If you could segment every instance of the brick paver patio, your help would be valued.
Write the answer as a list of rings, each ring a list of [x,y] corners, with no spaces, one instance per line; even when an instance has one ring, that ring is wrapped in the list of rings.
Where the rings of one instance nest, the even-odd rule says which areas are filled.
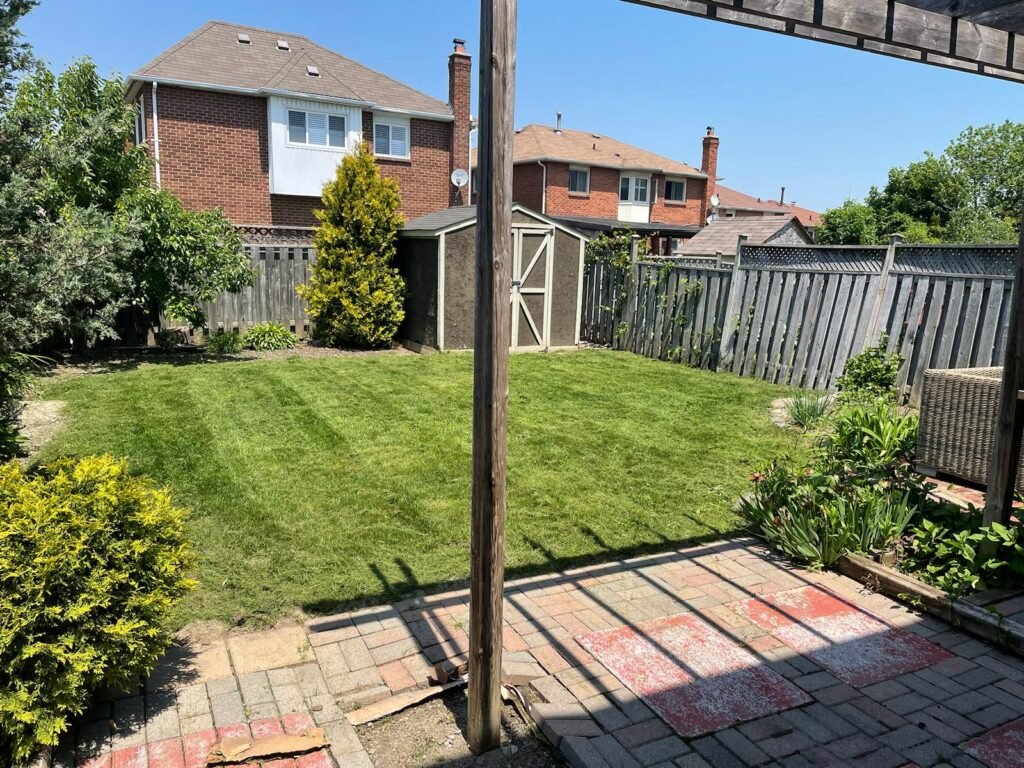
[[[513,582],[507,586],[505,608],[505,676],[512,683],[532,686],[545,702],[534,706],[543,731],[575,766],[677,766],[684,768],[755,766],[981,766],[1008,768],[1024,765],[1024,662],[933,618],[924,616],[836,574],[807,572],[776,559],[750,539],[730,541]],[[467,649],[468,591],[462,590],[310,621],[305,627],[241,636],[174,654],[139,693],[97,705],[54,759],[59,766],[199,768],[217,735],[300,732],[315,725],[325,728],[331,748],[302,757],[264,764],[273,768],[321,768],[372,765],[344,711],[426,684],[434,663],[463,660]]]

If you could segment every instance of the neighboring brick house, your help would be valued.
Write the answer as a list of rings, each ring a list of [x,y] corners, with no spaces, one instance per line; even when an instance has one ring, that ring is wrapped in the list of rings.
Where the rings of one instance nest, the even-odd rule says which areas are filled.
[[[813,227],[820,215],[791,205],[773,205],[721,186],[716,179],[720,140],[709,126],[702,142],[700,169],[596,133],[561,128],[561,119],[555,127],[533,124],[520,128],[514,136],[513,200],[591,234],[625,226],[648,237],[654,254],[667,255],[679,252],[682,244],[706,227],[709,219],[748,215],[797,215],[804,227]],[[724,210],[726,196],[735,206]],[[750,203],[759,204],[756,214]]]
[[[719,217],[725,219],[749,217],[772,217],[795,216],[811,236],[821,220],[821,213],[784,201],[784,187],[779,200],[763,200],[718,184],[717,189],[719,204],[716,211]]]
[[[399,181],[403,214],[409,219],[465,202],[466,189],[452,186],[451,171],[469,164],[471,60],[460,40],[449,58],[449,101],[440,101],[299,36],[211,20],[129,76],[129,97],[141,106],[135,137],[151,147],[157,184],[178,194],[189,209],[221,208],[235,224],[263,227],[312,227],[323,183],[334,176],[337,163],[362,140],[374,150],[381,173]]]

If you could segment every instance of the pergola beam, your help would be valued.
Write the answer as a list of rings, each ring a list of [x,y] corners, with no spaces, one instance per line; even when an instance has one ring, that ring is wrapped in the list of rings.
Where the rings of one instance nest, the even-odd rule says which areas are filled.
[[[634,3],[684,14],[872,52],[882,55],[1024,83],[1024,47],[1016,41],[1018,31],[1024,31],[1024,2],[1017,0],[1013,3],[951,2],[946,0],[773,0],[625,0]]]

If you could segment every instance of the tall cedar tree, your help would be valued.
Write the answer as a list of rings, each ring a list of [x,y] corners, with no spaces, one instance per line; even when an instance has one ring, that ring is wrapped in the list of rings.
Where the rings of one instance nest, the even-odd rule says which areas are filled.
[[[397,182],[382,177],[369,149],[361,144],[339,164],[335,179],[325,185],[322,196],[323,208],[315,212],[319,221],[314,240],[317,253],[310,283],[300,287],[299,292],[308,302],[316,336],[330,345],[379,349],[391,344],[403,318],[404,282],[394,266],[398,231],[404,220],[398,212],[400,200]]]

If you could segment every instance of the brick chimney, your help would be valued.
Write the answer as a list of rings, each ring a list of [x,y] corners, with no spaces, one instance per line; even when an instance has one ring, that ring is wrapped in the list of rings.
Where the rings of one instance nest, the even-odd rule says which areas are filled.
[[[712,208],[711,198],[716,192],[717,163],[719,146],[719,138],[715,135],[713,126],[708,126],[706,134],[703,140],[701,171],[707,174],[707,180],[701,209],[700,226],[704,227],[706,219]]]
[[[464,39],[453,39],[454,49],[449,58],[449,103],[454,115],[454,122],[452,126],[449,173],[458,168],[470,171],[470,160],[471,84],[471,58],[466,51]],[[449,206],[465,205],[469,203],[466,195],[468,186],[457,188],[449,183],[450,193]]]

